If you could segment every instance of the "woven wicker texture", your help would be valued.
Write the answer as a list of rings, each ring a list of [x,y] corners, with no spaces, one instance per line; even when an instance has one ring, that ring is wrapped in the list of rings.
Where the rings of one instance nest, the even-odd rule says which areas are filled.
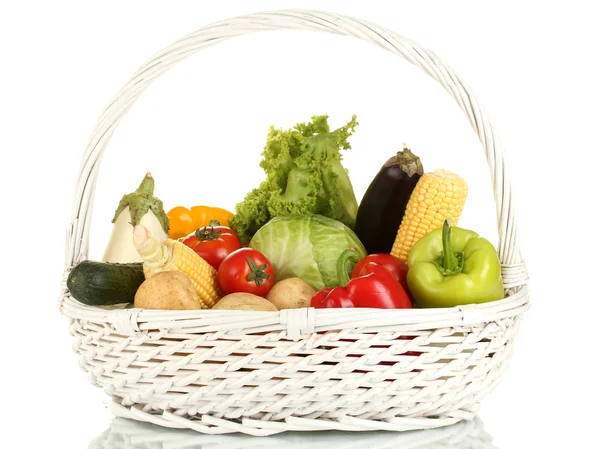
[[[72,299],[63,284],[60,307],[69,320],[81,366],[89,375],[90,381],[112,395],[116,415],[176,428],[186,428],[209,434],[240,432],[263,436],[289,430],[408,430],[445,426],[473,417],[480,401],[499,381],[509,362],[522,313],[529,307],[528,276],[519,252],[510,187],[502,160],[502,150],[493,127],[469,89],[434,54],[401,36],[371,23],[330,13],[307,11],[278,11],[239,17],[209,25],[185,37],[152,57],[134,75],[103,112],[88,144],[78,181],[67,243],[65,279],[71,267],[87,257],[92,200],[101,157],[117,125],[147,86],[174,64],[207,47],[233,37],[252,32],[283,29],[298,29],[354,36],[370,42],[410,61],[439,82],[456,100],[480,138],[490,169],[498,219],[499,254],[507,297],[497,302],[444,309],[401,310],[355,309],[301,309],[276,312],[109,310],[86,306]]]
[[[486,433],[482,422],[477,418],[471,421],[464,421],[451,426],[431,430],[400,433],[394,435],[379,433],[347,433],[315,432],[308,438],[297,433],[290,433],[263,438],[258,441],[251,441],[244,435],[203,435],[193,432],[176,431],[121,418],[114,418],[108,429],[91,442],[88,449],[186,449],[195,448],[244,449],[252,447],[279,449],[283,447],[290,449],[334,448],[341,449],[495,449],[490,435]]]

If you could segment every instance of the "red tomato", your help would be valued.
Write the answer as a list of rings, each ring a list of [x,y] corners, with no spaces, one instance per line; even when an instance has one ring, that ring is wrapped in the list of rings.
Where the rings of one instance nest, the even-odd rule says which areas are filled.
[[[394,277],[402,286],[407,294],[410,294],[406,278],[408,270],[407,264],[403,261],[389,254],[381,253],[383,254],[372,254],[365,257],[358,262],[353,269],[351,277],[354,278],[363,276],[368,274],[368,265],[372,263],[382,266],[391,273]]]
[[[273,267],[269,260],[260,252],[250,248],[241,248],[232,253],[223,260],[217,274],[218,283],[225,294],[240,292],[250,293],[259,296],[265,296],[274,284],[274,274]]]
[[[219,221],[213,220],[210,225],[198,229],[193,233],[187,236],[183,241],[185,245],[191,248],[217,271],[224,259],[230,254],[238,249],[242,246],[239,238],[233,230],[225,226],[219,226]]]

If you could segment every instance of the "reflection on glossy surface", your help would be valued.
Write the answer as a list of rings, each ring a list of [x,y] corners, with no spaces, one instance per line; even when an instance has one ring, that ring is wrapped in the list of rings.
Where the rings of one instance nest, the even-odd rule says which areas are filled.
[[[187,430],[170,429],[122,418],[115,418],[108,429],[90,443],[88,449],[240,449],[248,448],[257,449],[267,448],[306,449],[328,448],[345,449],[496,449],[492,443],[492,439],[485,431],[482,422],[477,418],[472,421],[463,421],[451,426],[436,429],[396,433],[383,431],[357,432],[326,431],[318,432],[290,432],[267,437],[255,437],[238,434],[216,435],[206,435]]]

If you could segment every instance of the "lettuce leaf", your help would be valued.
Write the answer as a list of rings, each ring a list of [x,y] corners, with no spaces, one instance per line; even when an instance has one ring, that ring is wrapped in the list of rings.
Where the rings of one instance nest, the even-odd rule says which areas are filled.
[[[293,129],[283,130],[270,127],[260,166],[265,172],[266,178],[259,186],[247,194],[243,202],[237,204],[231,226],[236,231],[243,243],[247,243],[258,230],[274,217],[295,214],[319,214],[341,222],[352,229],[354,228],[358,206],[354,191],[346,170],[342,165],[342,150],[351,149],[348,140],[357,125],[356,116],[343,127],[330,132],[327,115],[313,116],[311,122],[297,124]]]

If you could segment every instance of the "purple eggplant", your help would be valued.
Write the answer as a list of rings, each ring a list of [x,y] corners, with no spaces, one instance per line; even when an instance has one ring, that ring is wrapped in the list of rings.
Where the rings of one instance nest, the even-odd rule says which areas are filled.
[[[404,149],[388,160],[382,167],[369,186],[359,206],[356,219],[355,232],[367,250],[369,254],[382,253],[390,253],[408,202],[417,182],[423,174],[423,168],[420,158],[414,154],[404,144]]]

